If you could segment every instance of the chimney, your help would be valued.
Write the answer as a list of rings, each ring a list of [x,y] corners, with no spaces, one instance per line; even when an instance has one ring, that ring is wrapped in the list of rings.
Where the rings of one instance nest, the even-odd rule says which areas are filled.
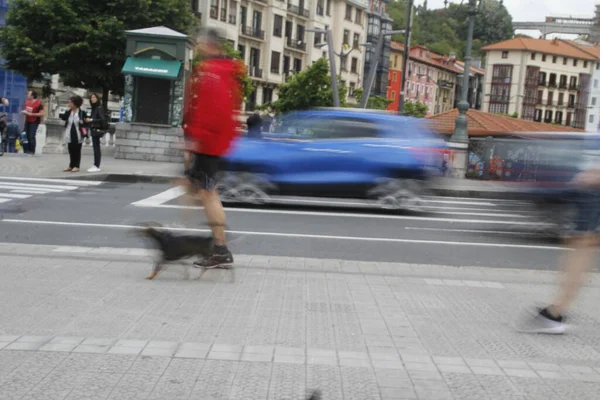
[[[454,52],[450,52],[449,57],[451,60],[457,59],[456,58],[456,54]]]

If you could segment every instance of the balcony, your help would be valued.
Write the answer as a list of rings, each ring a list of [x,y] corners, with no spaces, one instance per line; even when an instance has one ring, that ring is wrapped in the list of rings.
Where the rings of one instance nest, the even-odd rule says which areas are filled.
[[[234,25],[236,25],[236,15],[229,15],[228,18],[228,23]]]
[[[559,89],[567,89],[568,85],[566,82],[561,82],[559,85]]]
[[[439,83],[439,87],[445,89],[453,89],[454,87],[454,82],[452,82],[445,80],[441,80]]]
[[[287,8],[289,12],[298,16],[308,19],[309,15],[309,10],[300,7],[295,5],[289,4],[288,4]]]
[[[551,81],[550,83],[549,81],[548,87],[551,88],[556,88],[558,87],[556,82],[555,81]]]
[[[569,84],[569,90],[572,91],[579,91],[580,88],[579,85],[575,84],[571,84],[570,86]]]
[[[263,76],[263,70],[257,67],[252,66],[248,68],[248,75],[255,78],[262,78]]]
[[[278,67],[271,67],[270,70],[271,73],[274,74],[280,74],[280,71]]]
[[[257,28],[245,26],[241,26],[241,34],[245,36],[257,39],[264,40],[265,36],[265,31],[261,30]]]
[[[538,86],[542,86],[543,87],[547,86],[547,85],[546,81],[540,81],[538,84]]]
[[[554,101],[550,100],[548,100],[547,102],[546,100],[545,106],[550,107],[556,106],[555,105],[556,103]]]
[[[300,51],[305,52],[306,50],[306,43],[304,43],[301,39],[287,38],[286,43],[286,47],[287,47],[291,49]]]
[[[568,103],[567,108],[571,109],[575,109],[575,107],[576,107],[574,102],[572,103]]]

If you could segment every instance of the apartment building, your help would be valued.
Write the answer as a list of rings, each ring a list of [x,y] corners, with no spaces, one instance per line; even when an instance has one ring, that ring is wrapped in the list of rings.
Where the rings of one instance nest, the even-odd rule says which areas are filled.
[[[463,71],[455,65],[455,57],[443,56],[429,51],[426,47],[420,46],[414,46],[409,50],[410,57],[408,63],[408,71],[406,87],[406,97],[407,101],[419,101],[427,105],[429,110],[428,115],[437,114],[448,111],[454,108],[455,91],[457,76]]]
[[[321,57],[327,57],[326,41],[323,35],[306,31],[310,29],[330,29],[332,34],[337,69],[343,82],[347,87],[350,96],[362,81],[362,63],[364,50],[360,45],[365,39],[365,12],[367,8],[366,0],[286,0],[197,0],[195,9],[201,20],[202,26],[214,27],[239,51],[248,68],[248,74],[253,79],[256,89],[246,103],[246,111],[277,99],[277,89],[290,75],[301,71]]]
[[[398,110],[399,102],[399,95],[401,91],[402,79],[403,79],[402,72],[404,53],[404,45],[400,43],[392,41],[391,44],[391,50],[389,63],[388,84],[388,88],[386,98],[391,101],[386,110],[393,111]]]
[[[487,46],[482,49],[486,54],[486,63],[484,109],[492,113],[517,114],[523,119],[533,121],[565,125],[584,129],[589,118],[590,88],[592,84],[592,72],[596,67],[598,58],[562,40],[557,39],[551,40],[524,38],[520,37]]]
[[[600,46],[587,42],[579,40],[574,41],[565,42],[591,55],[596,58],[596,62],[592,65],[592,75],[590,82],[587,108],[588,112],[585,124],[585,128],[586,132],[600,133]]]

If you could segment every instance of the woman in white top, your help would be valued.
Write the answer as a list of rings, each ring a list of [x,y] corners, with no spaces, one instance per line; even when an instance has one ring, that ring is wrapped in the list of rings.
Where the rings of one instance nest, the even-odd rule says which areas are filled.
[[[86,120],[87,116],[86,112],[80,109],[83,103],[82,97],[78,96],[74,96],[69,99],[67,105],[68,111],[60,115],[60,118],[65,121],[65,140],[68,145],[68,149],[70,157],[70,162],[69,167],[64,169],[64,172],[79,172],[80,168],[82,144],[87,134]]]

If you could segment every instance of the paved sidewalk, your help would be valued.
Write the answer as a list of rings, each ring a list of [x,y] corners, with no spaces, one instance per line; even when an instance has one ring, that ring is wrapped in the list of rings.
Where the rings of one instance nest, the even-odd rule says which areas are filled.
[[[595,275],[569,320],[579,328],[563,337],[521,335],[509,326],[520,306],[545,299],[553,292],[556,275],[550,272],[416,265],[397,263],[362,263],[334,260],[239,256],[235,271],[210,270],[198,280],[182,280],[182,268],[175,266],[152,282],[142,279],[150,270],[147,250],[125,249],[0,245],[0,399],[301,399],[307,389],[321,388],[325,399],[544,399],[597,399],[600,392],[600,282]]]

